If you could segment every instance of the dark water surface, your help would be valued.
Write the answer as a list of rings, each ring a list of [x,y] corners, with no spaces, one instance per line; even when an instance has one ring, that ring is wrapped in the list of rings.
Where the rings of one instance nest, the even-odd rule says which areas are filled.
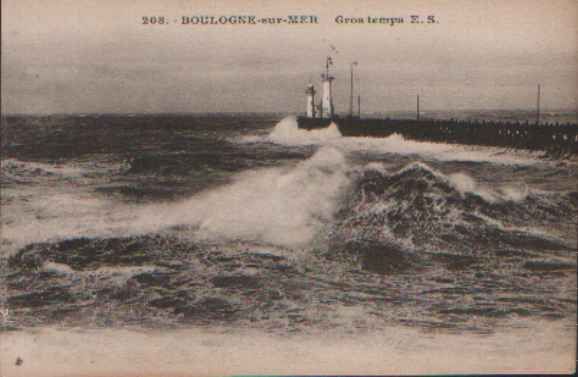
[[[576,312],[576,229],[574,224],[578,203],[574,163],[515,152],[406,141],[396,135],[382,140],[340,138],[333,130],[308,132],[297,130],[293,119],[273,115],[180,115],[7,117],[2,124],[2,250],[8,267],[3,276],[7,290],[5,298],[9,314],[4,329],[51,325],[102,327],[139,327],[228,326],[259,329],[274,333],[313,332],[334,329],[354,333],[401,325],[437,331],[489,333],[538,321],[567,321],[571,324]]]

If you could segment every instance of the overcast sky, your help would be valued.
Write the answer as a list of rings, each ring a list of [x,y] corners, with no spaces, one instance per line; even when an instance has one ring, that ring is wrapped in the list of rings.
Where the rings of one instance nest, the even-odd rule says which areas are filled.
[[[305,108],[304,88],[310,80],[320,89],[319,78],[327,54],[332,53],[334,61],[336,109],[347,111],[349,63],[357,59],[356,84],[362,93],[364,111],[413,110],[417,91],[422,95],[422,109],[484,109],[531,108],[535,106],[536,84],[541,82],[544,108],[576,108],[577,90],[578,2],[571,0],[515,1],[465,0],[443,1],[269,1],[27,0],[2,0],[2,111],[11,113],[132,112],[216,112],[220,111],[281,112],[301,112]],[[304,14],[319,16],[318,25],[186,26],[172,22],[182,16],[235,14],[278,17]],[[337,15],[352,17],[405,17],[404,25],[338,25],[334,20]],[[407,22],[411,14],[434,15],[440,23],[432,25],[412,25]],[[142,25],[141,16],[166,16],[172,24],[161,26]],[[331,52],[330,43],[339,51]]]

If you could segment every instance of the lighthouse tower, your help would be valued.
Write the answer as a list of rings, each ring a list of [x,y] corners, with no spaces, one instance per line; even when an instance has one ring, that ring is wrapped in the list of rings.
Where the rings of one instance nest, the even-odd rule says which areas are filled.
[[[334,109],[332,97],[332,82],[335,78],[329,73],[329,66],[333,64],[331,57],[327,57],[325,71],[326,72],[321,75],[323,92],[322,101],[322,111],[321,118],[327,118],[332,119],[334,116]]]
[[[334,114],[334,109],[332,97],[332,82],[335,78],[333,76],[322,74],[323,97],[322,98],[322,118],[333,118]]]
[[[315,118],[316,116],[315,96],[316,92],[314,87],[313,84],[309,84],[306,89],[307,99],[306,109],[308,118]]]

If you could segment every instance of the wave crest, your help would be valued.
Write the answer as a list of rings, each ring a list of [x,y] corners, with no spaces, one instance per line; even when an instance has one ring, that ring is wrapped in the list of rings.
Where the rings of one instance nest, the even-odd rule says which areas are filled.
[[[408,251],[424,248],[435,251],[478,252],[501,243],[514,247],[531,244],[530,240],[543,239],[543,235],[536,235],[521,228],[533,218],[543,219],[567,216],[573,210],[562,197],[544,193],[530,191],[527,187],[516,188],[511,186],[491,188],[478,184],[473,178],[463,173],[447,175],[422,162],[413,162],[394,172],[389,172],[382,166],[373,163],[360,171],[346,204],[340,213],[335,233],[340,240],[359,240],[383,243],[395,242]],[[540,244],[548,243],[553,248],[561,247],[562,242],[558,240],[540,240]]]

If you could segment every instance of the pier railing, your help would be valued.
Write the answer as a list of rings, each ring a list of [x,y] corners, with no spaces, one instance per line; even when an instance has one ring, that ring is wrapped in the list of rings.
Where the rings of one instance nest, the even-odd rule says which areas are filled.
[[[486,121],[458,120],[453,119],[445,120],[424,119],[420,120],[343,118],[334,120],[337,124],[343,136],[386,137],[396,133],[408,139],[423,141],[499,147],[546,151],[552,154],[561,155],[567,155],[578,154],[578,124],[570,123],[545,123]],[[299,118],[299,127],[308,129],[325,127],[329,121],[320,119]]]

